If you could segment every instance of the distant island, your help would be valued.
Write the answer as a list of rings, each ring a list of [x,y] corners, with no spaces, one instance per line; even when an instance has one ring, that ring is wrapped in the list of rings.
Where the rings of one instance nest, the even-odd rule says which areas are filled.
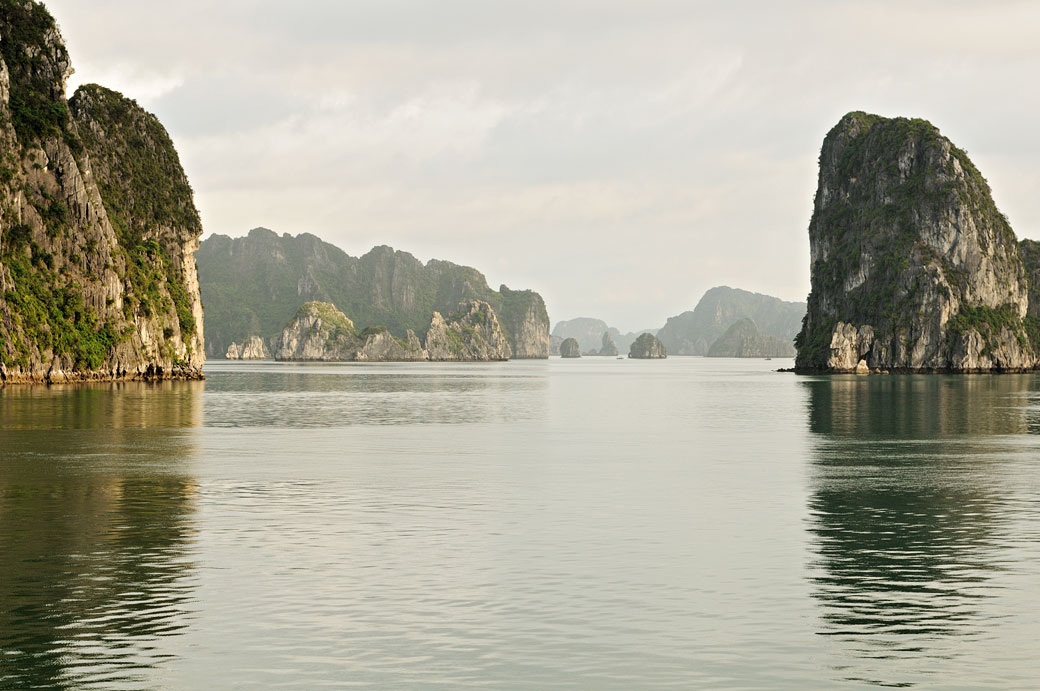
[[[572,359],[581,357],[580,343],[574,338],[566,338],[560,345],[559,351],[562,358]]]
[[[712,345],[741,319],[751,319],[760,333],[787,343],[787,347],[778,354],[773,340],[764,350],[749,346],[742,357],[793,357],[795,353],[793,341],[799,330],[806,311],[805,302],[787,302],[775,297],[719,285],[707,291],[693,310],[668,319],[668,321],[656,334],[672,355],[712,355]],[[716,354],[733,351],[717,349]]]
[[[641,334],[650,331],[657,331],[648,329],[635,332],[623,333],[616,328],[597,318],[581,317],[557,322],[552,329],[553,354],[559,354],[559,346],[562,341],[568,338],[576,339],[581,353],[599,355],[606,344],[604,340],[608,335],[617,351],[627,351],[633,341]]]
[[[993,201],[988,183],[966,154],[926,120],[882,117],[861,112],[848,113],[825,137],[821,152],[818,186],[810,228],[811,290],[804,326],[797,338],[797,371],[808,372],[895,371],[906,372],[1006,372],[1036,369],[1040,347],[1040,303],[1036,279],[1040,266],[1036,244],[1026,240],[1019,244],[1008,222]]]
[[[707,291],[693,310],[668,319],[664,327],[623,334],[616,328],[599,319],[584,317],[559,322],[552,328],[552,354],[559,354],[560,343],[566,338],[574,338],[585,355],[612,355],[629,350],[635,340],[644,334],[655,335],[669,354],[717,357],[744,357],[748,358],[795,357],[793,341],[801,326],[806,310],[806,303],[784,301],[774,297],[719,285]],[[729,331],[739,324],[737,331]]]
[[[203,315],[194,255],[202,229],[190,186],[168,133],[155,117],[121,94],[97,85],[83,85],[66,101],[66,77],[72,72],[68,53],[53,18],[43,6],[32,1],[0,2],[0,197],[3,214],[0,242],[0,382],[60,382],[90,380],[201,378],[204,360]]]
[[[667,358],[667,349],[657,337],[649,333],[644,333],[635,340],[630,347],[630,351],[628,357],[634,359],[663,359]]]
[[[785,358],[794,356],[794,348],[791,342],[769,334],[763,334],[752,319],[742,318],[729,327],[729,329],[712,344],[707,354],[710,357],[750,358]]]
[[[309,234],[279,235],[265,228],[255,228],[244,237],[210,236],[203,241],[197,254],[201,289],[206,306],[208,351],[211,357],[241,357],[241,345],[259,340],[268,351],[301,306],[309,302],[328,302],[350,318],[360,331],[373,326],[387,330],[396,339],[407,339],[409,331],[425,336],[435,311],[445,315],[455,312],[462,301],[478,300],[490,306],[504,333],[513,359],[549,358],[549,321],[544,302],[538,293],[501,286],[498,291],[490,289],[483,274],[475,269],[435,259],[423,264],[412,255],[382,245],[357,259],[335,246]]]

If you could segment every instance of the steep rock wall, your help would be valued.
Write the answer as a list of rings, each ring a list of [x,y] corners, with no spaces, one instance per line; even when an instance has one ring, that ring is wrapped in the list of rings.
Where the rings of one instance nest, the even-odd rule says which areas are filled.
[[[42,5],[28,0],[0,0],[0,317],[0,382],[19,382],[201,377],[204,358],[203,317],[194,256],[202,230],[189,186],[168,135],[156,119],[126,97],[93,85],[81,87],[69,102],[63,94],[71,68],[67,52],[53,20]]]
[[[883,117],[856,112],[848,114],[826,135],[820,157],[819,179],[810,229],[812,291],[798,344],[797,369],[804,371],[853,371],[862,363],[870,369],[909,371],[1012,371],[1032,368],[1038,363],[1027,318],[1029,284],[1013,231],[992,200],[989,186],[967,156],[927,121]]]

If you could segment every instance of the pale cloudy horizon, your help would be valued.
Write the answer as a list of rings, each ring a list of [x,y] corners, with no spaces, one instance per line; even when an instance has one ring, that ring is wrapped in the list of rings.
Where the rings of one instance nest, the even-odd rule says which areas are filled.
[[[927,118],[974,158],[1019,237],[1040,237],[1039,144],[1033,119],[1040,96],[1030,87],[1040,64],[1033,28],[1040,25],[1040,7],[1027,2],[717,3],[666,1],[632,3],[574,0],[552,3],[473,0],[315,0],[290,4],[252,0],[156,2],[53,0],[45,3],[60,24],[76,72],[69,87],[92,81],[123,92],[157,115],[171,133],[192,184],[207,234],[243,235],[258,225],[286,234],[312,233],[356,256],[384,243],[425,260],[439,258],[479,268],[493,285],[535,289],[545,297],[553,322],[581,316],[598,317],[625,331],[662,326],[666,318],[692,308],[706,289],[720,284],[802,301],[808,292],[808,229],[821,139],[845,112],[856,110]]]

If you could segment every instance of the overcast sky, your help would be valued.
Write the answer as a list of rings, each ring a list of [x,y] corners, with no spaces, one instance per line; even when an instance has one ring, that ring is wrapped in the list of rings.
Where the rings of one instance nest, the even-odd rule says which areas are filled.
[[[1040,88],[1040,3],[946,0],[931,2],[698,2],[691,0],[298,0],[292,3],[261,0],[48,0],[70,48],[75,73],[69,86],[93,81],[124,92],[158,115],[171,133],[192,183],[207,234],[243,235],[255,225],[293,234],[311,232],[358,256],[377,244],[478,267],[493,285],[537,289],[546,299],[552,320],[596,316],[624,330],[662,325],[667,317],[692,308],[706,289],[720,283],[797,300],[808,294],[808,226],[822,138],[847,110],[928,118],[969,153],[993,186],[995,199],[1021,237],[1040,237]]]

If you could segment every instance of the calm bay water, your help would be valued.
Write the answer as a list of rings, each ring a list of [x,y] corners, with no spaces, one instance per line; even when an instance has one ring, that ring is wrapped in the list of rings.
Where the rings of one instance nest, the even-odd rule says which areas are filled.
[[[683,358],[654,362],[590,359],[479,365],[314,365],[210,363],[206,383],[0,389],[0,688],[146,689],[292,687],[583,689],[919,687],[924,688],[1037,688],[1040,669],[1040,379],[1031,375],[943,377],[799,377],[769,371],[791,363]]]

